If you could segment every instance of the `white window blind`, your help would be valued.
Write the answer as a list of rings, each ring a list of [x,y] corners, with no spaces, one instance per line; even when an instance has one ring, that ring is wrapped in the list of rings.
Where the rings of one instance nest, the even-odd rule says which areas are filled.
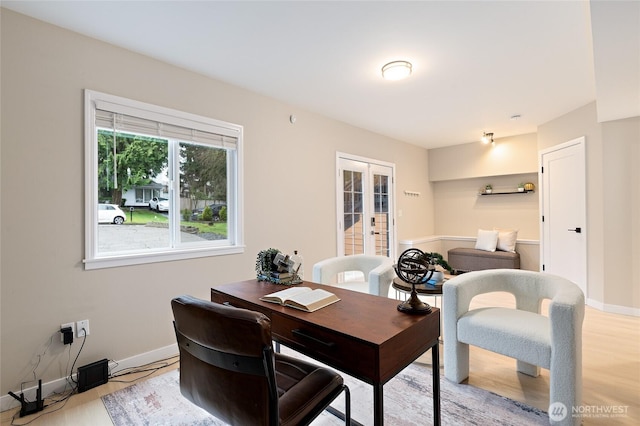
[[[111,129],[121,132],[128,132],[150,136],[197,142],[228,149],[236,149],[238,139],[233,129],[226,129],[208,123],[204,123],[188,119],[160,114],[142,110],[132,111],[136,108],[124,107],[112,103],[96,101],[95,124],[97,128]],[[137,115],[135,116],[117,110],[130,110]]]

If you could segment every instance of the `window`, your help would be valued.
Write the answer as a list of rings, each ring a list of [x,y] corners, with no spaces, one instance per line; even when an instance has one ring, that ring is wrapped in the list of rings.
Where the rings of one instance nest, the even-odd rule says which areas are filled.
[[[135,206],[139,203],[145,204],[146,203],[148,204],[149,200],[154,197],[159,196],[158,191],[151,188],[145,188],[139,187],[135,189]],[[129,205],[127,199],[125,199],[125,206]]]
[[[91,269],[243,252],[242,211],[242,126],[88,90],[85,94],[86,203],[85,208],[85,269]]]

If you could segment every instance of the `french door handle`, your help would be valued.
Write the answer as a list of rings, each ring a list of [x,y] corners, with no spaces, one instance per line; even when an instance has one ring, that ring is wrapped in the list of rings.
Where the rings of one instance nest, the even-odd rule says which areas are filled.
[[[577,227],[574,229],[568,229],[568,231],[573,232],[580,233],[582,232],[581,227]]]

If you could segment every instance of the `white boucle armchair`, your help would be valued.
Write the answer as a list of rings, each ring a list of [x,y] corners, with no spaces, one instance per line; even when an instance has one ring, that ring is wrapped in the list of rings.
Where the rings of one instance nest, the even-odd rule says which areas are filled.
[[[388,297],[389,290],[392,282],[395,276],[395,272],[393,268],[393,260],[385,256],[369,255],[351,255],[325,259],[313,265],[313,270],[312,281],[321,284],[326,284],[382,296]],[[337,274],[355,271],[362,272],[366,281],[337,283]]]
[[[582,327],[584,315],[584,295],[578,286],[569,280],[549,274],[522,270],[499,269],[465,273],[445,282],[443,289],[444,363],[445,378],[459,384],[469,376],[469,344],[517,359],[517,371],[536,377],[541,367],[549,370],[550,382],[550,404],[560,402],[567,408],[567,415],[560,421],[550,420],[552,424],[580,424],[579,418],[572,418],[572,407],[580,407],[582,388]],[[471,300],[476,295],[498,291],[511,293],[515,296],[516,308],[488,307],[469,310]],[[540,314],[543,299],[550,299],[548,317]]]

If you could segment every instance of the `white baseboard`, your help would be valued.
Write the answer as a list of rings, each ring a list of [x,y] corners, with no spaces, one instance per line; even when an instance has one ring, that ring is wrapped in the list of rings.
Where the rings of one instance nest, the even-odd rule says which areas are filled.
[[[629,307],[617,305],[606,304],[596,300],[592,299],[587,299],[585,303],[589,306],[604,312],[623,315],[631,316],[640,317],[640,309],[638,308]]]
[[[151,363],[178,355],[178,345],[175,343],[170,345],[124,359],[119,361],[109,361],[109,370],[111,374],[116,373],[122,370]],[[67,384],[67,378],[63,377],[42,384],[42,392],[43,398],[56,392],[63,392]],[[21,406],[19,402],[9,395],[5,395],[0,398],[0,411],[4,411],[10,409]],[[37,385],[24,390],[25,397],[31,401],[35,400]],[[14,390],[13,392],[19,395],[21,390]],[[73,374],[73,378],[76,379],[76,374]]]

